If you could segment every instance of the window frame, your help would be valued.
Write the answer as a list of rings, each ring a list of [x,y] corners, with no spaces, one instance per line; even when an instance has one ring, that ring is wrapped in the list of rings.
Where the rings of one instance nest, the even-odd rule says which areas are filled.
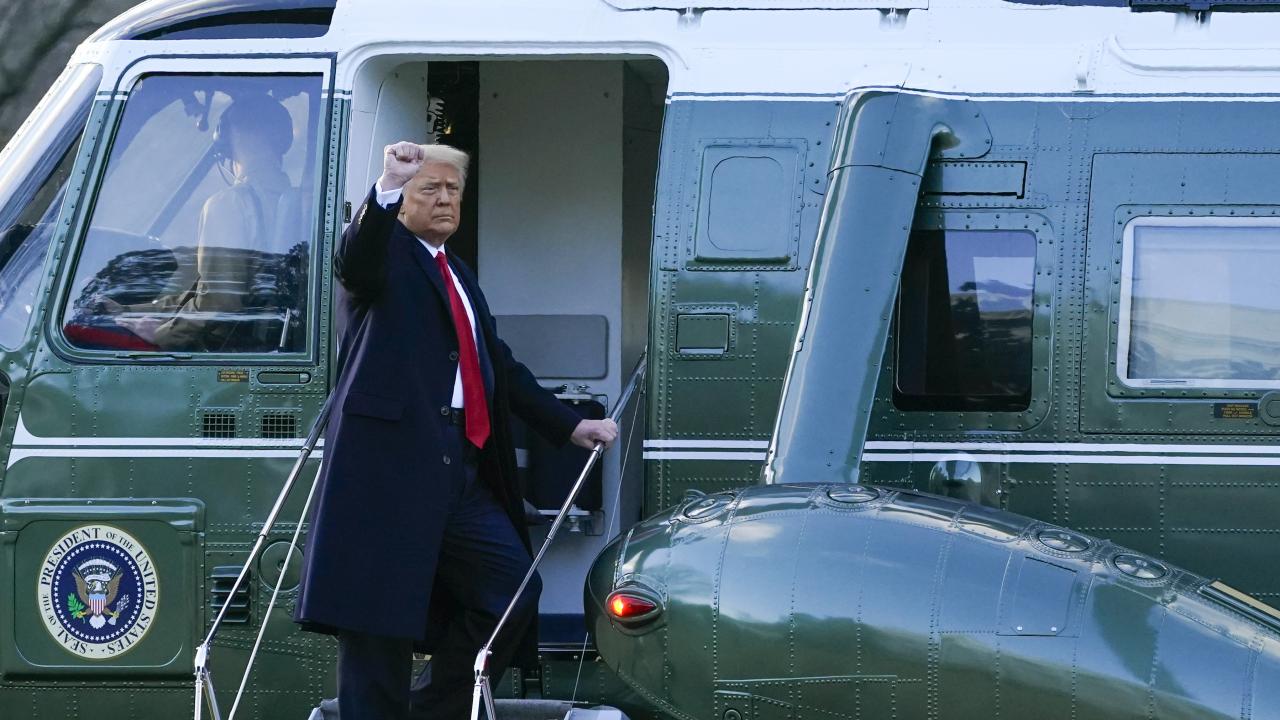
[[[1027,231],[1035,236],[1034,275],[1032,290],[1032,330],[1030,400],[1025,410],[966,409],[962,410],[910,409],[899,407],[893,402],[897,379],[898,312],[895,306],[877,385],[874,415],[879,419],[871,426],[869,437],[881,437],[903,432],[913,432],[920,436],[948,436],[951,432],[970,430],[976,422],[993,431],[1027,431],[1040,424],[1048,416],[1052,403],[1050,382],[1053,367],[1058,361],[1054,348],[1053,298],[1058,291],[1056,279],[1057,248],[1053,225],[1046,215],[1025,209],[964,207],[958,208],[918,210],[912,231]]]
[[[58,294],[44,325],[51,350],[66,360],[82,364],[126,364],[142,362],[149,365],[235,365],[259,367],[316,367],[324,361],[322,335],[327,329],[328,316],[326,284],[328,221],[334,214],[335,163],[331,145],[337,141],[333,131],[335,112],[335,57],[330,54],[266,55],[243,58],[196,56],[151,56],[136,61],[124,70],[111,93],[111,105],[106,130],[89,173],[92,181],[82,198],[75,225],[61,256],[57,279]],[[289,353],[253,352],[212,352],[117,350],[86,348],[75,345],[64,336],[63,324],[79,259],[85,247],[96,204],[108,170],[108,163],[130,98],[140,79],[153,75],[188,76],[213,75],[282,76],[319,75],[320,104],[315,125],[315,205],[310,208],[313,221],[307,283],[306,345],[304,351]]]
[[[1275,389],[1280,388],[1280,380],[1240,380],[1197,378],[1132,378],[1128,377],[1132,319],[1134,246],[1135,230],[1141,227],[1271,227],[1280,231],[1280,218],[1263,216],[1181,215],[1137,215],[1125,222],[1121,237],[1121,261],[1114,362],[1116,380],[1125,387],[1137,390],[1162,389],[1226,390]]]
[[[59,77],[0,153],[0,227],[4,227],[17,218],[33,200],[44,180],[33,184],[33,176],[52,160],[49,171],[53,171],[64,153],[55,149],[65,141],[65,151],[75,152],[82,145],[103,75],[102,66],[95,63],[83,63],[69,66]],[[78,99],[83,100],[81,105],[71,104]]]
[[[1031,255],[1009,257],[1028,257],[1032,262],[1030,297],[1031,306],[1028,310],[1028,335],[1026,384],[1024,392],[1014,395],[953,393],[910,393],[902,389],[903,376],[900,371],[903,363],[905,337],[902,330],[904,293],[909,271],[905,263],[900,278],[899,292],[895,303],[893,352],[895,369],[893,385],[894,406],[902,412],[1023,412],[1030,407],[1034,366],[1031,357],[1034,346],[1034,299],[1035,287],[1036,235],[1032,230],[1015,228],[993,229],[958,228],[936,229],[915,228],[911,233],[936,233],[943,245],[942,256],[949,264],[950,257],[947,246],[949,233],[1000,233],[1025,236],[1031,247]],[[930,364],[930,347],[927,339],[920,349],[926,357],[920,358],[926,365]],[[945,407],[949,404],[960,405],[967,401],[974,402],[973,406],[957,408]],[[998,407],[1002,402],[1019,402],[1018,407]],[[925,306],[929,305],[931,297],[925,297]],[[948,297],[953,303],[954,293],[949,293]],[[909,253],[912,240],[908,240]],[[976,291],[973,299],[978,303]],[[956,320],[953,313],[950,320]]]
[[[70,173],[63,188],[64,193],[53,219],[54,225],[38,266],[32,270],[37,276],[33,294],[33,305],[20,340],[11,346],[0,342],[0,353],[21,353],[38,333],[40,308],[45,302],[51,259],[56,258],[63,239],[62,227],[68,222],[68,212],[75,207],[83,189],[83,180],[76,180],[77,172],[86,165],[86,156],[98,142],[102,112],[98,96],[104,74],[102,66],[96,63],[83,63],[67,67],[0,154],[0,163],[4,163],[0,191],[0,229],[17,222],[34,201],[45,184],[64,160],[71,159]],[[68,101],[78,93],[84,96],[82,104],[68,117]],[[27,237],[8,262],[12,262],[31,239]],[[32,183],[36,172],[41,174],[40,182]],[[67,147],[59,151],[64,140]]]

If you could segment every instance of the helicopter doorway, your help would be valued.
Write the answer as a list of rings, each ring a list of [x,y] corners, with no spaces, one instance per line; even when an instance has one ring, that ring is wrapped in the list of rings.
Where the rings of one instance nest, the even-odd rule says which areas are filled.
[[[449,241],[451,250],[476,270],[503,339],[544,385],[586,417],[602,417],[618,398],[648,341],[648,291],[654,194],[667,81],[666,67],[651,59],[482,60],[472,61],[399,58],[369,62],[353,87],[349,142],[347,199],[357,208],[380,173],[383,146],[404,139],[453,145],[472,154],[459,231]],[[561,533],[542,566],[542,637],[544,645],[583,646],[582,585],[591,562],[612,536],[639,520],[643,473],[640,448],[644,427],[627,427],[643,423],[644,408],[626,411],[621,441],[605,457],[581,496],[567,533]],[[517,426],[517,457],[529,502],[547,519],[558,509],[587,452],[549,447],[535,434]],[[543,539],[546,525],[532,524],[530,530],[535,545]]]

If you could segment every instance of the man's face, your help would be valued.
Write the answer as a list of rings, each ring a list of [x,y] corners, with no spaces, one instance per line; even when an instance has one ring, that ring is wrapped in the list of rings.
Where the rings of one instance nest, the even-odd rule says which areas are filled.
[[[423,165],[417,174],[404,187],[403,202],[399,216],[402,223],[413,233],[434,246],[442,245],[456,230],[460,219],[462,184],[457,169],[446,163],[430,162]]]

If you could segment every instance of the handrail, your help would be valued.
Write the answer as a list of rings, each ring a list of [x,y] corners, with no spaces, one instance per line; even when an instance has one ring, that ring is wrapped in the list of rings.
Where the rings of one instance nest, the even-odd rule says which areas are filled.
[[[213,720],[221,720],[221,715],[217,704],[212,677],[208,664],[211,645],[231,606],[231,600],[245,581],[252,565],[258,557],[286,501],[328,422],[335,396],[332,392],[325,402],[309,433],[277,499],[266,519],[247,558],[203,642],[197,647],[194,661],[195,689],[194,720],[201,720],[206,703]],[[269,609],[264,617],[230,715],[233,719],[257,652],[263,639],[270,614]],[[284,562],[284,569],[288,567],[316,486],[313,482]],[[273,605],[287,572],[282,571],[271,600]]]
[[[489,681],[488,662],[497,638],[514,611],[517,603],[535,574],[539,565],[572,507],[587,477],[605,449],[604,444],[597,442],[578,477],[567,496],[541,547],[533,559],[529,569],[488,639],[477,654],[473,668],[475,676],[470,720],[479,720],[480,705],[484,704],[488,720],[496,720],[492,691]],[[646,356],[641,355],[624,390],[609,417],[616,422],[621,416],[645,376]]]

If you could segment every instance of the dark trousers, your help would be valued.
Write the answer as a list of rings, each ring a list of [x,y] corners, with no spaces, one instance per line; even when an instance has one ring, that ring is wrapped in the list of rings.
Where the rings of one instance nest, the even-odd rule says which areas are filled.
[[[435,651],[424,669],[411,683],[412,640],[346,632],[339,633],[338,675],[339,707],[341,720],[464,720],[469,714],[474,681],[473,670],[476,653],[492,632],[532,562],[511,521],[484,484],[477,479],[474,449],[463,439],[461,428],[452,425],[449,432],[465,451],[466,482],[448,498],[451,504],[435,578],[435,591],[447,591],[462,609],[437,636]],[[521,637],[535,614],[541,583],[535,575],[495,646],[490,663],[490,679],[496,683],[507,666]]]

